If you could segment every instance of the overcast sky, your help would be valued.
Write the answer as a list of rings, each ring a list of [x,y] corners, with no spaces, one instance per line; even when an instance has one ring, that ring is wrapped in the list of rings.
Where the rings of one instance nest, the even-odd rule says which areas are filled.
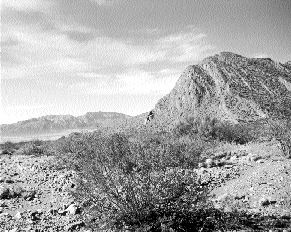
[[[158,99],[170,91],[186,66],[196,63],[207,56],[223,51],[230,51],[250,57],[268,57],[281,62],[291,60],[291,0],[199,0],[90,0],[1,0],[1,123],[8,123],[49,114],[65,114],[80,115],[90,111],[112,111],[135,115],[148,111],[153,108]]]

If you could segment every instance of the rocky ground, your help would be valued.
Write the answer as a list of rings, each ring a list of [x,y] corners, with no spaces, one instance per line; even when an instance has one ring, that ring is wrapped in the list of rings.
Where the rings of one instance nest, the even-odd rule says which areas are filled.
[[[291,226],[291,159],[287,159],[280,150],[279,144],[273,141],[259,144],[250,144],[242,146],[232,145],[225,145],[217,149],[211,157],[205,160],[196,171],[202,184],[210,187],[211,191],[210,195],[216,207],[227,211],[235,209],[261,213],[265,215],[272,215],[283,216],[290,219],[290,232]],[[74,179],[74,173],[63,169],[56,169],[54,157],[50,156],[26,156],[20,154],[16,155],[0,155],[0,231],[89,231],[81,219],[82,209],[70,196],[69,192],[75,188]]]
[[[232,164],[239,168],[238,176],[228,181],[220,187],[216,188],[212,191],[214,201],[217,207],[222,208],[227,211],[235,209],[244,210],[265,215],[283,216],[291,219],[291,160],[284,156],[281,151],[278,143],[263,143],[259,145],[257,144],[238,147],[241,151],[232,151],[233,155],[230,158]]]
[[[54,166],[54,161],[53,157],[41,156],[43,157],[36,157],[19,155],[5,156],[2,155],[0,159],[0,231],[63,231],[82,230],[84,223],[80,219],[81,210],[74,202],[68,193],[75,186],[73,182],[73,173],[63,170],[57,170]]]

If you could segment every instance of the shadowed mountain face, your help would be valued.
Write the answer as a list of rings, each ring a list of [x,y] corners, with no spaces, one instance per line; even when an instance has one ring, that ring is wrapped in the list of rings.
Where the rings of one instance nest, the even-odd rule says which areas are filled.
[[[269,58],[248,58],[229,52],[224,52],[204,59],[200,64],[187,67],[177,82],[173,90],[167,95],[158,101],[154,109],[154,119],[148,124],[152,127],[157,127],[170,128],[182,121],[191,118],[198,119],[202,119],[207,116],[216,118],[223,121],[230,121],[234,123],[242,122],[254,121],[258,119],[272,117],[291,117],[291,67],[290,62],[283,64],[274,61]]]
[[[111,112],[89,112],[84,115],[76,117],[69,115],[50,115],[18,122],[13,124],[9,124],[1,125],[1,136],[14,135],[24,135],[41,134],[55,132],[59,132],[70,129],[77,129],[98,128],[101,126],[110,126],[110,124],[118,122],[131,117],[124,114]]]

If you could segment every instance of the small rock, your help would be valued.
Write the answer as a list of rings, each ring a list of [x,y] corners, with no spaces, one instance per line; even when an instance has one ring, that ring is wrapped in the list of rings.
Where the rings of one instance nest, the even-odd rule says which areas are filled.
[[[14,216],[16,219],[21,219],[22,218],[22,214],[23,213],[19,212]]]
[[[17,186],[13,188],[13,196],[17,197],[20,196],[23,191],[23,189],[19,186]]]
[[[233,156],[231,156],[230,159],[231,162],[236,161],[237,161],[238,157],[235,155]]]
[[[57,216],[58,211],[55,209],[51,209],[47,212],[50,214],[55,216],[56,214]]]
[[[39,210],[38,210],[36,211],[35,211],[31,213],[30,214],[30,219],[33,221],[39,220],[40,219],[40,215],[43,213]]]
[[[33,199],[34,199],[36,192],[37,191],[32,190],[34,191],[23,191],[21,194],[21,195],[24,199],[29,201]]]
[[[70,224],[67,226],[66,225],[66,230],[69,231],[73,231],[81,228],[85,226],[85,223],[82,221],[78,221],[80,222],[77,222]]]
[[[9,199],[10,197],[10,192],[9,188],[2,186],[0,186],[0,199]]]
[[[10,179],[6,179],[5,182],[10,184],[13,183],[14,183],[14,181]]]
[[[268,198],[264,197],[259,200],[259,204],[262,206],[269,206],[270,204],[274,204],[278,201]]]
[[[214,163],[213,159],[209,158],[205,160],[205,163],[208,168],[211,168],[214,164]]]
[[[6,212],[7,213],[1,213],[0,216],[3,217],[11,217],[11,215],[10,214]]]
[[[6,201],[0,200],[0,207],[6,207],[8,205],[4,202]]]
[[[68,212],[72,215],[75,215],[79,213],[80,212],[80,208],[75,204],[71,204],[66,210]]]
[[[204,166],[203,163],[198,163],[198,168],[202,168]]]
[[[57,211],[59,215],[65,216],[66,215],[68,211],[66,210],[61,210],[61,209]]]

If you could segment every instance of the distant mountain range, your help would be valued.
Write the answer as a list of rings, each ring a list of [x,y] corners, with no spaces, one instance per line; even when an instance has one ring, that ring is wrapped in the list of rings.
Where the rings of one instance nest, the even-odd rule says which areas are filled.
[[[156,128],[169,129],[182,122],[190,118],[194,119],[207,117],[216,118],[222,121],[229,121],[233,123],[255,121],[258,119],[273,117],[280,118],[291,118],[291,62],[282,63],[276,62],[269,58],[249,58],[229,52],[222,52],[204,59],[201,63],[187,67],[178,80],[175,86],[169,94],[160,99],[153,109],[154,117],[147,126]]]
[[[1,136],[14,136],[27,135],[42,134],[59,132],[72,129],[97,129],[102,126],[111,126],[111,124],[117,123],[123,120],[128,119],[132,116],[127,115],[119,113],[111,112],[89,112],[84,115],[76,117],[71,115],[49,115],[22,121],[16,123],[10,124],[5,124],[1,125]]]

